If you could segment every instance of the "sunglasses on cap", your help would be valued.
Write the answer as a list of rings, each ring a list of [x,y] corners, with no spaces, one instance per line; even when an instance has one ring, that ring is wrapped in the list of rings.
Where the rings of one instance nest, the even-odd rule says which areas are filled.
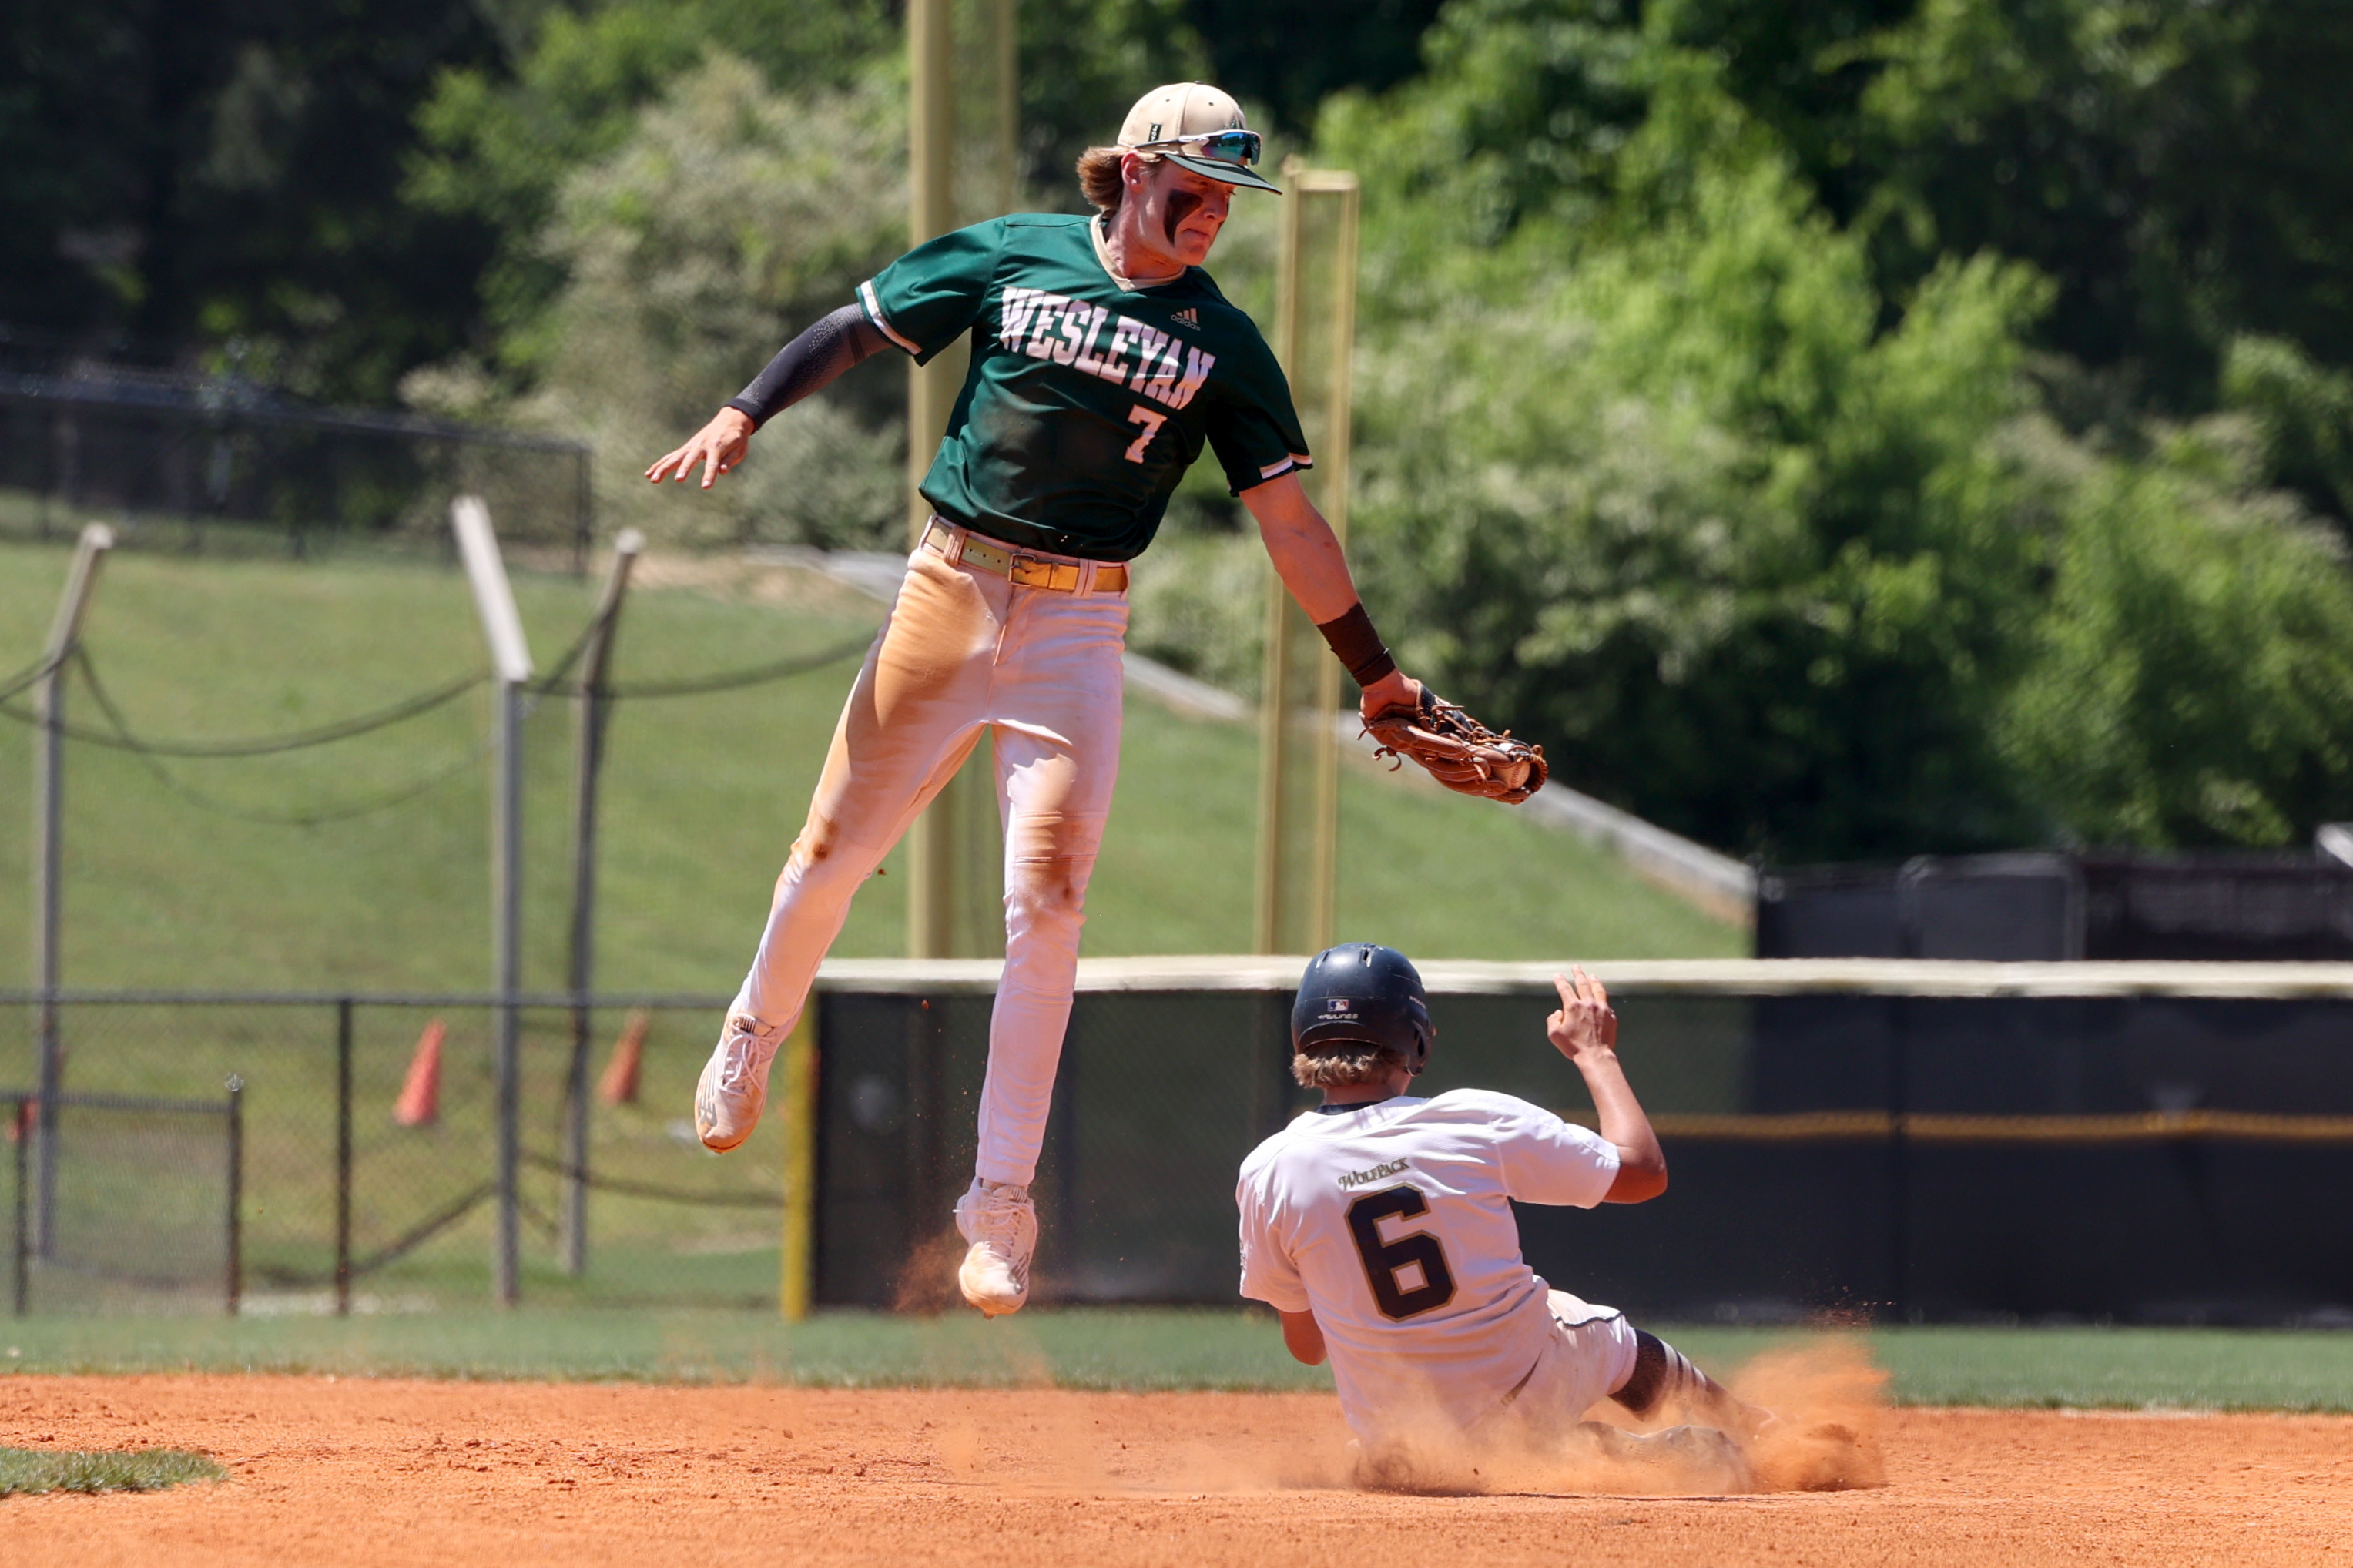
[[[1185,135],[1136,144],[1129,150],[1139,153],[1180,152],[1244,167],[1258,162],[1263,151],[1260,133],[1245,130],[1228,130],[1219,132]]]

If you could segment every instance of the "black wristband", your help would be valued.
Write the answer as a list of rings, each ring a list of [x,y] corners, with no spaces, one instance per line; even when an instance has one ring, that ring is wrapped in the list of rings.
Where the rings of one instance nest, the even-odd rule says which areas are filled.
[[[1372,623],[1361,601],[1340,616],[1317,625],[1317,629],[1360,687],[1370,687],[1396,670],[1396,664]]]

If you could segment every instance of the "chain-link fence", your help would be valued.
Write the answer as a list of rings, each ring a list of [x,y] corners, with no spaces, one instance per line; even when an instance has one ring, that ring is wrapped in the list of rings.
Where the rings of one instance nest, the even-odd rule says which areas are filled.
[[[214,1093],[232,1076],[242,1083],[242,1274],[247,1311],[414,1309],[487,1297],[495,1188],[491,1044],[494,1010],[484,998],[199,997],[161,994],[65,999],[56,1008],[69,1084],[55,1191],[60,1237],[111,1235],[121,1256],[168,1255],[146,1238],[161,1226],[217,1248],[221,1220],[185,1218],[192,1199],[157,1206],[131,1145],[143,1136],[156,1172],[214,1172],[219,1159],[192,1154],[166,1137],[155,1097]],[[775,1123],[725,1161],[702,1152],[690,1124],[693,1084],[718,1029],[718,1001],[653,1002],[522,1009],[522,1117],[519,1191],[530,1297],[585,1303],[775,1306],[778,1287],[782,1128]],[[0,1082],[30,1079],[38,1008],[0,1009]],[[577,1024],[592,1057],[586,1161],[573,1164],[565,1134]],[[131,1152],[105,1166],[116,1186],[90,1185],[74,1163],[101,1132]],[[586,1191],[581,1248],[566,1245],[575,1170]],[[34,1310],[65,1302],[46,1286],[46,1255],[36,1246]],[[37,1142],[33,1142],[25,1201],[38,1215]],[[196,1268],[217,1305],[219,1268]],[[114,1123],[100,1122],[100,1105],[122,1108]]]
[[[190,551],[281,550],[301,556],[359,544],[447,552],[448,503],[460,493],[483,497],[510,543],[583,565],[594,530],[588,449],[585,443],[381,412],[332,410],[290,403],[245,383],[111,364],[27,363],[21,355],[0,357],[0,538],[67,538],[94,512],[111,516],[126,543]]]
[[[0,1092],[0,1132],[8,1143],[8,1299],[15,1313],[237,1310],[241,1282],[242,1086],[231,1079],[225,1098],[199,1100],[101,1094],[65,1094],[48,1105],[26,1092]]]

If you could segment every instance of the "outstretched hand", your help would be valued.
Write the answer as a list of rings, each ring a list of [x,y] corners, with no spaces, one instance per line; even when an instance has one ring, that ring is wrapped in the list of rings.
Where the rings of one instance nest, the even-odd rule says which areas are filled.
[[[1616,1050],[1618,1021],[1602,983],[1577,967],[1572,970],[1573,978],[1556,974],[1555,983],[1562,1005],[1546,1019],[1547,1038],[1563,1056],[1575,1063],[1580,1057]]]
[[[736,408],[725,407],[682,446],[659,459],[646,470],[646,478],[657,485],[669,477],[683,483],[699,462],[704,468],[700,488],[709,489],[718,477],[739,466],[748,453],[748,443],[754,427],[753,421]]]
[[[1389,673],[1362,690],[1360,700],[1360,716],[1366,720],[1393,708],[1414,709],[1419,708],[1423,693],[1422,684],[1393,668]]]

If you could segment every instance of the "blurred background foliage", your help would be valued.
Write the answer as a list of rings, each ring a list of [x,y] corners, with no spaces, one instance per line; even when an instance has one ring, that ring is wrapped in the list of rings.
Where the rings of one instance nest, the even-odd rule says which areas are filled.
[[[1024,183],[1035,205],[1076,206],[1069,164],[1151,82],[1199,74],[1232,86],[1290,151],[1366,179],[1356,553],[1374,610],[1411,668],[1546,743],[1567,781],[1715,845],[1782,858],[1873,857],[2036,844],[2286,845],[2353,811],[2346,714],[2353,711],[2353,164],[2343,132],[2353,12],[2335,0],[1023,0]],[[0,321],[97,352],[158,343],[190,363],[235,363],[293,393],[582,433],[598,445],[600,516],[680,542],[888,543],[898,529],[903,378],[880,363],[772,426],[733,491],[702,506],[643,497],[628,478],[903,243],[902,68],[894,7],[856,0],[99,1],[8,5]],[[1255,550],[1219,486],[1189,483],[1140,579],[1137,645],[1245,691],[1255,671]],[[1215,260],[1236,299],[1262,311],[1271,214],[1245,207]]]

